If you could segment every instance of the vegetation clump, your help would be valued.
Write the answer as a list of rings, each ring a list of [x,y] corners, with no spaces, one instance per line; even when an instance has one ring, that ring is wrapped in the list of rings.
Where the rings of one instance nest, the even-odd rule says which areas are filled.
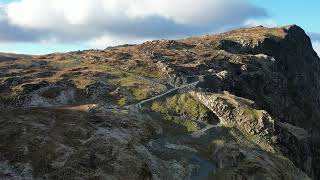
[[[151,110],[155,112],[157,112],[163,114],[167,114],[168,112],[168,111],[165,106],[164,103],[157,101],[153,103],[151,107]]]
[[[173,96],[168,98],[163,102],[157,101],[152,104],[151,109],[152,111],[157,112],[171,116],[181,116],[194,120],[203,120],[207,117],[209,112],[210,112],[206,107],[197,100],[185,93],[184,94],[176,95]]]
[[[124,97],[118,100],[118,105],[121,106],[125,106],[127,103],[127,97]]]
[[[194,98],[187,94],[182,94],[180,95],[176,95],[166,100],[166,105],[169,109],[170,112],[173,113],[180,115],[186,116],[194,120],[200,120],[206,117],[209,111],[208,110],[205,106],[198,101],[194,99]]]

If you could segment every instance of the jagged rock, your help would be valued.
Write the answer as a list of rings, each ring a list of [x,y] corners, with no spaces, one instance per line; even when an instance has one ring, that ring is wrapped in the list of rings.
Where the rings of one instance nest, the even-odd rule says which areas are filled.
[[[254,102],[246,99],[237,97],[226,92],[219,94],[207,94],[199,92],[191,92],[191,95],[195,97],[214,113],[219,119],[220,123],[226,126],[236,126],[246,134],[252,135],[261,138],[257,143],[264,147],[264,143],[259,141],[264,141],[269,144],[268,147],[273,147],[270,145],[276,142],[276,135],[275,131],[274,126],[275,121],[267,112],[262,110],[258,110],[254,108]],[[266,150],[275,151],[272,149],[264,149]]]
[[[21,86],[24,92],[25,93],[29,93],[40,89],[41,88],[45,87],[49,85],[49,83],[45,81],[43,81],[39,83],[33,83],[25,84]]]
[[[312,175],[316,173],[315,170],[314,165],[315,157],[313,157],[312,150],[312,144],[310,140],[310,137],[306,130],[303,129],[286,123],[277,122],[275,128],[278,139],[277,140],[277,144],[280,146],[281,152],[293,162],[300,168],[308,174]]]
[[[98,116],[92,116],[85,112],[72,113],[71,111],[60,109],[62,110],[0,110],[5,115],[0,117],[0,121],[3,129],[0,133],[0,138],[1,142],[0,149],[0,179],[41,179],[45,178],[52,179],[67,179],[71,178],[84,179],[151,179],[151,175],[145,163],[141,157],[137,156],[134,145],[147,141],[153,133],[153,126],[146,121],[133,114],[121,114],[105,113]],[[94,123],[97,118],[103,119],[100,123]]]
[[[234,96],[228,93],[218,94],[206,94],[198,92],[191,92],[192,95],[196,97],[205,105],[215,113],[219,119],[221,124],[228,126],[236,125],[241,130],[245,133],[255,136],[257,136],[255,141],[259,146],[265,150],[275,152],[279,151],[295,163],[299,167],[309,174],[313,174],[312,163],[311,143],[309,141],[309,136],[306,130],[292,125],[276,121],[265,111],[255,109],[252,101]]]
[[[283,179],[300,180],[306,180],[311,179],[303,173],[285,158],[272,155],[267,155],[253,149],[247,148],[242,145],[233,143],[222,145],[215,150],[212,158],[218,160],[218,167],[222,169],[216,173],[211,179],[233,179],[237,180],[246,179],[272,179],[279,180]]]
[[[103,98],[105,98],[108,93],[111,93],[114,88],[108,84],[103,83],[99,82],[92,84],[86,86],[85,91],[86,97],[87,95],[89,100],[90,99],[92,101],[98,101]],[[116,93],[115,91],[114,93]]]

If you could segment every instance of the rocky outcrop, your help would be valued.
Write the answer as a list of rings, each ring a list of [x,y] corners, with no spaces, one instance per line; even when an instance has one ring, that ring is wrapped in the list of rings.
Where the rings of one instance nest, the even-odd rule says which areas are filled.
[[[221,124],[228,126],[236,126],[245,133],[252,135],[258,135],[269,143],[274,143],[276,140],[274,136],[275,129],[274,128],[275,124],[274,120],[267,112],[262,110],[258,110],[254,108],[254,102],[246,99],[237,97],[226,92],[219,94],[207,94],[199,92],[191,92],[191,95],[195,97],[207,107],[214,112],[219,119]]]
[[[236,84],[229,89],[235,93],[249,98],[264,107],[269,113],[285,122],[305,128],[318,137],[320,131],[318,118],[319,110],[319,91],[320,83],[319,78],[320,62],[319,58],[312,47],[310,39],[300,27],[294,25],[285,27],[278,32],[282,34],[281,37],[266,33],[264,39],[257,41],[257,44],[242,44],[239,51],[244,54],[266,54],[275,60],[267,62],[270,68],[266,68],[262,66],[255,72],[251,72],[247,70],[241,73],[240,77],[230,77]],[[251,88],[253,92],[248,92],[246,88]],[[272,90],[272,94],[268,92],[268,89]],[[311,124],[305,122],[308,120]]]
[[[140,117],[133,114],[107,112],[97,115],[92,115],[87,112],[73,112],[65,109],[47,110],[36,109],[30,110],[0,110],[1,114],[0,121],[2,128],[0,135],[1,144],[0,147],[0,179],[11,179],[15,180],[22,179],[84,179],[152,179],[151,175],[144,160],[138,156],[134,146],[142,143],[148,141],[154,132],[155,127]]]
[[[277,141],[276,146],[278,146],[282,154],[290,159],[294,164],[312,177],[316,177],[317,169],[315,165],[316,157],[314,153],[312,152],[313,144],[311,141],[311,138],[307,131],[301,128],[285,123],[277,122],[275,128],[275,133],[277,137]]]
[[[268,155],[247,147],[242,147],[244,146],[240,144],[231,143],[227,144],[221,145],[213,152],[213,156],[212,158],[218,160],[218,167],[222,169],[215,174],[212,179],[275,179],[306,180],[310,178],[303,173],[298,169],[289,161],[278,156]],[[254,168],[254,172],[252,171]],[[294,172],[294,174],[291,173]]]
[[[191,92],[192,95],[214,112],[219,119],[221,124],[228,126],[235,126],[242,131],[245,136],[249,136],[249,139],[256,143],[260,148],[273,153],[279,153],[287,157],[295,163],[299,167],[309,174],[313,174],[314,170],[312,167],[312,156],[310,138],[306,130],[292,125],[275,121],[265,110],[256,110],[254,102],[246,99],[237,97],[226,92],[219,94],[213,94],[197,92]]]

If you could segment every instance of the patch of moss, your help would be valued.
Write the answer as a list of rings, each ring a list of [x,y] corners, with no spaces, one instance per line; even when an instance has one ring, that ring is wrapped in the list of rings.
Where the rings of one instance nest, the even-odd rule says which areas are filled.
[[[49,62],[49,66],[50,66],[58,68],[66,68],[75,67],[80,65],[82,61],[81,57],[75,56],[69,56],[67,57],[60,57],[59,60],[55,61],[51,61]]]
[[[180,95],[176,95],[170,98],[167,98],[166,103],[166,107],[168,107],[168,111],[175,113],[179,115],[186,115],[192,119],[195,120],[197,120],[203,117],[205,117],[208,112],[207,108],[202,104],[198,101],[194,99],[194,98],[187,94],[182,94]]]
[[[227,142],[225,140],[221,139],[216,139],[212,141],[212,145],[213,144],[217,146],[221,146],[225,144]]]
[[[210,44],[213,50],[214,49],[220,49],[222,44],[221,45],[221,41],[214,41],[210,43]]]
[[[125,106],[127,103],[127,97],[124,97],[118,100],[118,105],[121,106]]]
[[[181,124],[185,126],[189,132],[194,132],[200,129],[197,127],[197,123],[193,121],[189,120],[186,120],[181,123]]]
[[[134,74],[146,77],[158,79],[165,79],[166,75],[161,71],[159,71],[159,70],[152,67],[144,66],[135,66],[135,68],[134,69],[130,69],[130,72]]]
[[[157,112],[171,116],[183,116],[188,118],[192,120],[197,120],[202,119],[202,118],[207,116],[207,113],[209,113],[209,110],[202,104],[191,96],[185,93],[180,95],[175,95],[171,97],[167,98],[165,102],[161,102],[157,101],[152,104],[151,109],[152,111]]]
[[[154,93],[159,91],[159,88],[146,80],[136,77],[131,74],[126,74],[126,76],[123,76],[115,79],[110,82],[111,83],[115,84],[117,86],[121,86],[127,88],[131,93],[136,101],[140,101],[148,98],[152,96]]]
[[[151,92],[151,89],[147,88],[132,88],[131,91],[134,97],[137,101],[140,101],[146,99],[150,96]]]
[[[178,117],[170,116],[166,116],[165,119],[166,121],[170,121],[171,122],[182,126],[185,127],[187,132],[194,132],[198,130],[199,130],[199,128],[196,122],[195,121],[183,119]]]
[[[151,109],[152,111],[164,114],[167,114],[168,113],[167,109],[163,103],[158,101],[156,101],[152,103]]]
[[[173,111],[178,114],[180,113],[180,109],[181,109],[179,105],[178,104],[178,99],[179,99],[177,95],[174,96],[170,98],[167,98],[166,101],[167,108],[171,109],[171,111]]]

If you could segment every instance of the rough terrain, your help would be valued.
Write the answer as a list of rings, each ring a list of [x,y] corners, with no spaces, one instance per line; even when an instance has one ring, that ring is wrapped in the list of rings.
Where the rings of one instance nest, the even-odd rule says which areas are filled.
[[[313,48],[310,39],[300,27],[292,25],[287,27],[271,28],[259,27],[239,29],[216,35],[209,35],[178,40],[156,40],[137,45],[126,45],[99,50],[91,50],[35,56],[4,54],[0,55],[0,179],[84,179],[166,179],[171,180],[200,179],[261,179],[284,180],[320,179],[320,60]]]

